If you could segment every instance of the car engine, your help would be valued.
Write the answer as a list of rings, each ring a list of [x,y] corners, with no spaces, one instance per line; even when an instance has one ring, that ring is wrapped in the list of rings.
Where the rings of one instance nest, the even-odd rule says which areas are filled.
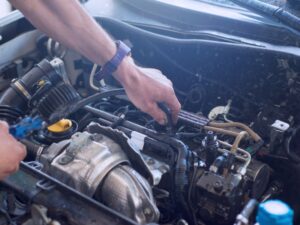
[[[133,106],[120,86],[111,76],[99,82],[94,77],[99,68],[88,60],[38,31],[31,28],[1,45],[2,53],[0,60],[0,118],[13,126],[25,118],[33,118],[38,114],[47,124],[20,141],[27,147],[27,156],[20,166],[20,171],[9,177],[1,183],[0,205],[0,224],[18,224],[27,225],[50,224],[166,224],[186,225],[233,224],[237,216],[250,199],[256,199],[259,203],[274,198],[282,199],[290,204],[295,211],[299,213],[299,187],[300,139],[299,118],[300,103],[300,54],[291,47],[283,50],[233,43],[208,37],[195,41],[178,37],[172,33],[137,27],[110,19],[101,18],[101,23],[115,38],[123,40],[132,47],[134,57],[139,65],[160,68],[173,82],[176,93],[182,105],[177,124],[173,127],[170,115],[166,126],[161,126],[150,117]],[[169,109],[161,103],[162,110],[169,115]],[[13,50],[20,45],[21,49]]]

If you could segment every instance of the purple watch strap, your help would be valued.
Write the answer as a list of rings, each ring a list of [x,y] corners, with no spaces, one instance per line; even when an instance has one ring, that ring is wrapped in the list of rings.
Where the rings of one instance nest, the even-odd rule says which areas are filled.
[[[116,42],[117,50],[116,54],[112,57],[112,59],[102,66],[101,70],[95,75],[95,79],[97,80],[101,80],[102,79],[107,75],[109,75],[116,71],[118,67],[126,56],[130,54],[131,50],[126,44],[119,40],[117,41]]]

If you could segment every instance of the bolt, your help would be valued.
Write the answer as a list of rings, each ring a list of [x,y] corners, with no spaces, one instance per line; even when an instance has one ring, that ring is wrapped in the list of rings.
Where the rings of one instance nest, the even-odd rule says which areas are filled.
[[[58,163],[62,165],[65,165],[71,162],[73,159],[71,156],[67,155],[64,156],[60,158],[59,157]]]
[[[151,158],[147,160],[148,164],[151,165],[155,164],[155,161]]]
[[[221,181],[216,181],[214,185],[214,189],[216,192],[220,192],[223,188],[223,185]]]

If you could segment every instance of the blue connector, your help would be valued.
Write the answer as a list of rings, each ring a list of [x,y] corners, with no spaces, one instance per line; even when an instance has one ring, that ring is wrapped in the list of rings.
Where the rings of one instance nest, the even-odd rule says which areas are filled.
[[[285,203],[279,200],[269,200],[259,205],[258,211],[256,219],[259,225],[293,225],[293,210]]]
[[[25,138],[33,132],[33,131],[41,129],[43,126],[43,120],[39,117],[37,116],[33,118],[31,117],[27,117],[23,119],[18,123],[12,126],[10,126],[9,130],[10,134],[14,136],[15,138],[20,140]]]

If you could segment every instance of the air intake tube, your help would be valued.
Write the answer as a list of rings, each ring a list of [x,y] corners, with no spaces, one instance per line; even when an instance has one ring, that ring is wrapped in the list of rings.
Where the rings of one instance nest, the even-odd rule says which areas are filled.
[[[12,82],[10,87],[4,92],[0,99],[0,120],[5,120],[9,123],[13,123],[16,119],[25,114],[28,110],[28,106],[34,102],[34,99],[38,99],[39,94],[45,94],[52,87],[62,81],[62,76],[58,73],[59,69],[58,67],[63,66],[63,61],[55,57],[51,62],[45,59],[43,60],[22,77]]]

